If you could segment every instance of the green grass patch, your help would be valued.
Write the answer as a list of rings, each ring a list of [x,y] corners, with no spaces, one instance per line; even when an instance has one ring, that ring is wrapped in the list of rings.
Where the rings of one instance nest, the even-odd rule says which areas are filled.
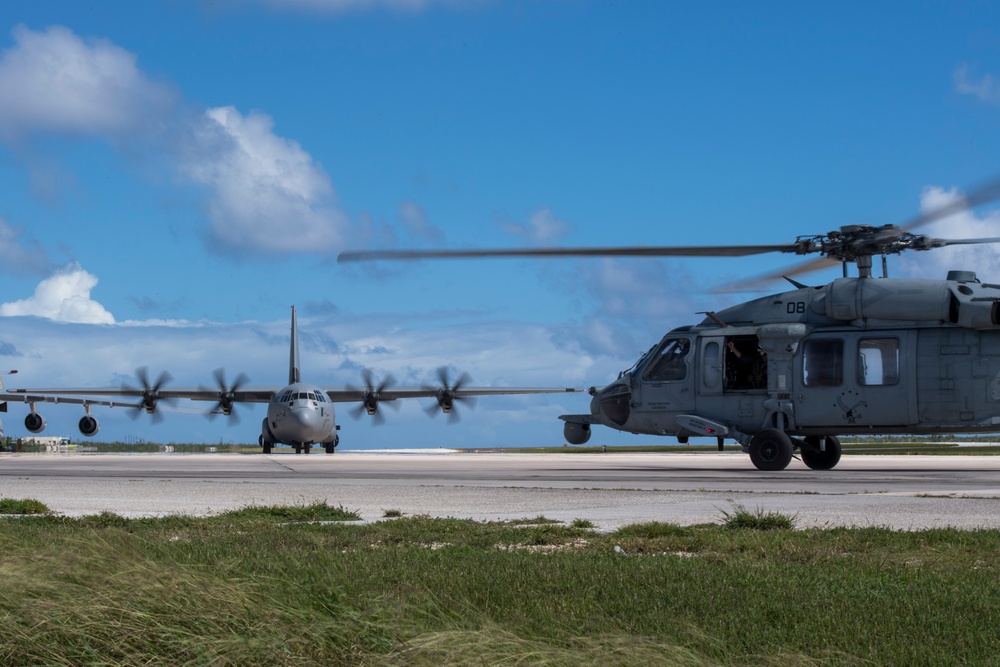
[[[730,526],[725,513],[719,523],[684,527],[653,521],[602,534],[585,525],[535,521],[478,522],[417,516],[364,524],[308,518],[340,514],[342,507],[257,507],[208,518],[125,519],[108,513],[79,519],[40,514],[0,522],[0,664],[291,665],[680,665],[687,666],[996,664],[996,629],[1000,616],[1000,530],[774,529],[768,511],[734,509],[730,516],[746,513],[749,526]]]
[[[43,503],[37,500],[31,499],[22,499],[0,498],[0,515],[25,515],[50,514],[51,510]]]
[[[758,508],[752,511],[738,504],[731,513],[721,509],[724,519],[723,524],[728,528],[734,530],[790,530],[794,528],[794,518],[777,512],[768,511]]]

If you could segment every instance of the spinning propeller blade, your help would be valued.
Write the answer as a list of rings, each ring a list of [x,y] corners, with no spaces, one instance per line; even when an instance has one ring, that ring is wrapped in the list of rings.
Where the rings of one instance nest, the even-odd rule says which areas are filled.
[[[235,409],[235,393],[250,380],[243,372],[238,375],[232,384],[228,385],[225,379],[225,372],[223,368],[219,368],[212,372],[218,389],[218,399],[213,408],[206,413],[206,417],[212,421],[219,413],[228,416],[233,424],[238,424],[240,420],[239,416]]]
[[[449,422],[454,423],[461,419],[455,402],[464,402],[471,408],[475,406],[476,401],[474,397],[457,395],[461,388],[470,382],[472,378],[464,371],[452,385],[449,376],[449,371],[447,367],[443,366],[437,369],[437,373],[440,384],[437,388],[428,384],[422,387],[427,390],[437,390],[436,403],[430,405],[425,408],[425,412],[432,417],[440,411],[449,415]]]
[[[379,410],[381,399],[381,392],[395,384],[395,378],[391,375],[387,375],[376,387],[373,372],[365,367],[362,371],[362,378],[366,384],[364,390],[353,387],[348,388],[353,391],[363,392],[361,402],[355,407],[350,410],[351,417],[358,419],[366,412],[373,417],[373,424],[378,425],[384,424],[385,420],[383,412]],[[391,400],[388,404],[394,409],[398,410],[399,406]]]

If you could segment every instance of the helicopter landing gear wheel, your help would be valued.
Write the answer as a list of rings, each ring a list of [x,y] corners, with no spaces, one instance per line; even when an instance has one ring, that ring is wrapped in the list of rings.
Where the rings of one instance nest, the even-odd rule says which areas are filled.
[[[810,468],[816,470],[829,470],[835,467],[841,458],[842,450],[841,442],[837,436],[825,436],[825,447],[823,451],[820,450],[820,438],[815,436],[806,437],[804,441],[806,446],[801,448],[802,461]]]
[[[748,446],[750,458],[757,469],[767,471],[776,471],[785,469],[791,461],[794,447],[789,436],[782,431],[775,429],[764,429],[753,436]]]

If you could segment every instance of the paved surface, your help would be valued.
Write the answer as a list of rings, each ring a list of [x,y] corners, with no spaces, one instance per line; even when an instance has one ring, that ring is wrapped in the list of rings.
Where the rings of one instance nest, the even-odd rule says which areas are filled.
[[[559,520],[588,519],[603,531],[646,520],[683,524],[718,522],[737,507],[796,515],[797,526],[885,526],[903,530],[950,526],[1000,528],[1000,457],[942,456],[846,456],[834,471],[816,472],[795,460],[785,472],[767,473],[756,470],[746,456],[738,453],[646,454],[554,454],[454,453],[435,451],[415,453],[340,452],[335,455],[133,454],[129,455],[68,453],[0,454],[0,498],[33,498],[70,517],[109,511],[125,516],[206,515],[244,506],[325,502],[359,512],[365,520],[380,520],[386,511],[483,520],[546,517]]]

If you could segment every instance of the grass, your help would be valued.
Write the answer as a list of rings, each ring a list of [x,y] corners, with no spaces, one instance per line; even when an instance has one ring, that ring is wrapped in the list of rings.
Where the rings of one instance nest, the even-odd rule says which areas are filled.
[[[998,643],[995,632],[1000,616],[1000,531],[895,531],[881,528],[792,530],[794,518],[738,507],[710,525],[637,524],[603,535],[581,521],[567,525],[540,517],[489,523],[411,516],[368,524],[351,523],[352,513],[341,507],[315,505],[307,507],[256,507],[204,518],[129,519],[110,514],[74,519],[44,513],[0,520],[0,664],[207,665],[676,665],[680,666],[996,664]]]

